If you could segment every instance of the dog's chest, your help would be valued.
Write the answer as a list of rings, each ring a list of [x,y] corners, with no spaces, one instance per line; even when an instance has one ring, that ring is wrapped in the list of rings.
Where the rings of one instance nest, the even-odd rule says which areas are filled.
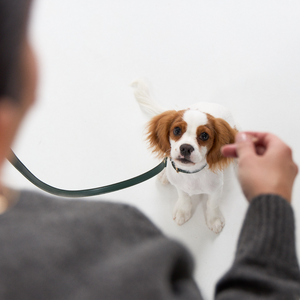
[[[172,166],[168,165],[166,171],[167,177],[170,183],[176,187],[190,195],[201,194],[211,194],[219,188],[223,183],[223,173],[214,173],[206,169],[194,174],[177,173]]]

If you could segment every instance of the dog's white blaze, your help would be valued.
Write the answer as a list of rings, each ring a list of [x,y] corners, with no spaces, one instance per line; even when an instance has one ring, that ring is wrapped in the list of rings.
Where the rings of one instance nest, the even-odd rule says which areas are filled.
[[[180,151],[180,146],[183,144],[187,144],[191,145],[196,150],[191,153],[190,160],[196,164],[193,166],[183,165],[181,166],[185,168],[190,170],[199,168],[198,164],[203,164],[203,159],[204,161],[207,151],[207,147],[200,147],[197,142],[197,128],[202,125],[204,125],[208,123],[207,115],[198,110],[187,110],[183,116],[183,120],[187,123],[187,127],[186,131],[178,141],[170,140],[171,148],[171,158],[175,159],[180,156],[181,156]],[[180,161],[176,163],[180,165]]]
[[[195,139],[196,137],[197,128],[202,125],[204,125],[208,123],[207,115],[204,113],[197,110],[188,110],[184,113],[183,118],[183,119],[187,124],[187,129],[184,135],[188,135],[190,137],[194,136]]]

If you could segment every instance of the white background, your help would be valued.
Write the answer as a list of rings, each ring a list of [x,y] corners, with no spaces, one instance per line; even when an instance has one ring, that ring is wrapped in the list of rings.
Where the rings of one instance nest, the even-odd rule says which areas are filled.
[[[184,107],[199,101],[207,101],[219,103],[229,108],[243,129],[274,132],[293,148],[295,161],[300,165],[300,2],[288,0],[243,1],[193,0],[154,0],[150,1],[126,0],[99,1],[95,0],[37,0],[33,8],[30,35],[39,59],[40,79],[37,103],[27,118],[13,148],[25,164],[41,179],[55,186],[68,189],[78,189],[100,186],[120,181],[143,173],[160,162],[151,155],[144,140],[144,128],[148,118],[143,114],[135,100],[129,84],[135,79],[141,77],[147,78],[152,84],[152,90],[158,102],[167,107]],[[130,203],[142,210],[165,234],[183,242],[193,255],[196,263],[195,278],[205,299],[212,299],[216,282],[232,263],[238,235],[247,206],[233,173],[229,169],[225,189],[222,210],[226,219],[226,226],[221,234],[216,235],[208,230],[205,224],[203,212],[204,200],[194,199],[194,217],[180,228],[172,219],[171,212],[177,197],[175,189],[170,186],[161,186],[155,178],[135,187],[92,199]],[[33,189],[32,185],[7,164],[4,177],[10,186]],[[293,204],[297,221],[300,221],[300,187],[298,178],[295,185]],[[299,249],[300,236],[297,232]]]

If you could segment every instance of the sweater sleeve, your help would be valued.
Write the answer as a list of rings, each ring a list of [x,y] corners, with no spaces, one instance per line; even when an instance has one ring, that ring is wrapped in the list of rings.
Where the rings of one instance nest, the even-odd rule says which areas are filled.
[[[296,254],[294,217],[292,209],[286,200],[277,195],[260,195],[252,200],[248,210],[246,216],[240,235],[234,262],[230,269],[217,284],[215,300],[233,300],[268,299],[273,300],[278,299],[287,300],[300,298],[300,273]]]

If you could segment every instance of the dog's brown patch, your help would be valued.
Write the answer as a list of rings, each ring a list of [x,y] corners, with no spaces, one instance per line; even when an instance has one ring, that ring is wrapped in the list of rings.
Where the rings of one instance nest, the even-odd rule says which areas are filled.
[[[160,158],[170,155],[170,151],[171,149],[169,139],[171,138],[177,141],[186,130],[187,125],[182,118],[185,110],[180,111],[170,110],[163,113],[152,118],[148,124],[147,129],[147,139],[149,143],[150,148],[153,148],[152,152],[156,154]],[[182,132],[181,136],[175,136],[173,132],[175,127],[180,127]]]
[[[211,171],[215,171],[222,170],[228,166],[232,161],[234,159],[222,156],[221,152],[221,148],[225,145],[234,143],[235,139],[235,136],[238,131],[230,126],[226,121],[220,118],[215,118],[207,113],[209,123],[208,125],[211,129],[213,139],[212,144],[210,148],[208,148],[207,158],[207,162]]]
[[[202,125],[197,128],[196,137],[197,135],[197,141],[200,147],[201,146],[207,147],[208,151],[210,150],[213,144],[214,138],[214,132],[213,128],[211,124],[205,124],[207,125]],[[206,141],[203,141],[200,137],[202,133],[207,133],[209,137]]]

